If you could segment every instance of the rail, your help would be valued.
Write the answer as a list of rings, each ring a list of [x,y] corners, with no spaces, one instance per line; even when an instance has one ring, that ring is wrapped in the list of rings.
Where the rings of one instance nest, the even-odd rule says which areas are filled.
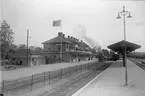
[[[140,67],[145,70],[145,63],[140,60],[133,58],[129,58],[130,60]]]
[[[51,71],[35,74],[30,75],[32,76],[24,77],[19,79],[11,80],[3,80],[3,83],[2,81],[0,88],[1,86],[1,93],[3,94],[7,94],[9,92],[15,93],[19,91],[19,90],[23,90],[23,92],[21,94],[32,91],[36,89],[47,85],[56,83],[57,81],[61,80],[66,77],[68,77],[74,74],[81,72],[85,70],[91,70],[97,63],[99,66],[99,63],[94,62],[92,63],[85,64],[73,66],[67,68],[63,68],[58,70]]]
[[[109,64],[105,64],[99,67],[96,65],[95,65],[93,69],[88,72],[84,74],[83,74],[80,76],[76,77],[72,80],[63,84],[52,90],[51,90],[48,92],[40,96],[70,96],[78,90],[87,83],[91,80],[97,75],[99,74],[111,65],[113,63],[107,63]]]

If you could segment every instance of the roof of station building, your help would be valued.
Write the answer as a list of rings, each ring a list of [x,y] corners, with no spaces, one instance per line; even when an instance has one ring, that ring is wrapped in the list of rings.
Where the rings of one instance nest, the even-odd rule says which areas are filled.
[[[71,44],[73,43],[68,40],[67,39],[67,38],[59,36],[58,36],[56,37],[55,37],[42,43],[43,44],[50,43],[48,44],[53,43],[59,43],[57,44],[61,43],[61,39],[62,41],[62,43],[66,43]]]

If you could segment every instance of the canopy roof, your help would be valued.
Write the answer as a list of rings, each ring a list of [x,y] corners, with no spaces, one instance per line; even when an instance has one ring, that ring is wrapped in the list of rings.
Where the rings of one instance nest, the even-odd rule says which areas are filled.
[[[123,41],[120,41],[111,45],[110,45],[106,47],[116,52],[122,53],[124,48],[124,44],[126,43],[126,51],[129,52],[133,51],[139,48],[141,48],[141,46],[127,41],[121,40]]]

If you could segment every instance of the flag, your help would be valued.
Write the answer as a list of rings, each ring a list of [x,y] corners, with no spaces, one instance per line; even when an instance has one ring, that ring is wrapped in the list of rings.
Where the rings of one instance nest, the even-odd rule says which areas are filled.
[[[61,20],[55,20],[54,22],[53,20],[53,25],[54,27],[58,27],[61,26]]]

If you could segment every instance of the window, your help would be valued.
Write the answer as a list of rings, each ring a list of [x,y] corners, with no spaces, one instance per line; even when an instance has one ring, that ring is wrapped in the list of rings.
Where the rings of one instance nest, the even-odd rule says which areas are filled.
[[[66,45],[66,49],[68,49],[68,45]]]
[[[58,50],[60,50],[60,45],[58,45]]]
[[[49,51],[51,51],[51,48],[48,48]]]
[[[69,45],[65,45],[65,48],[68,52],[69,48]]]

